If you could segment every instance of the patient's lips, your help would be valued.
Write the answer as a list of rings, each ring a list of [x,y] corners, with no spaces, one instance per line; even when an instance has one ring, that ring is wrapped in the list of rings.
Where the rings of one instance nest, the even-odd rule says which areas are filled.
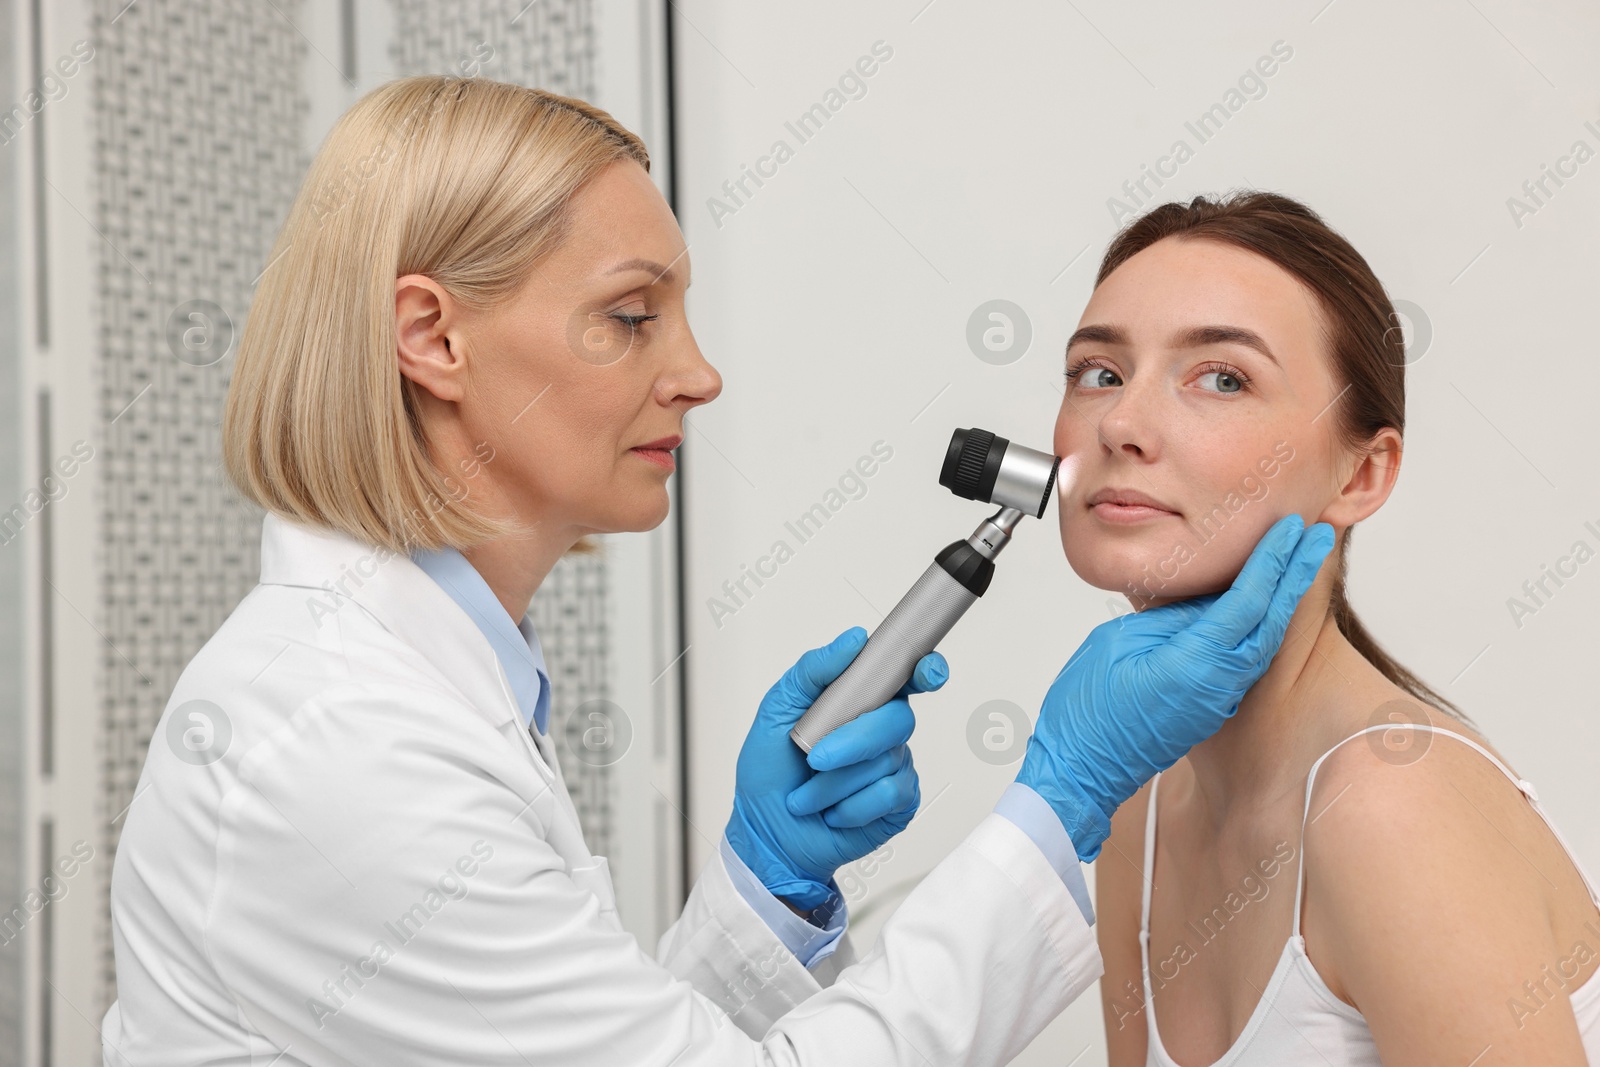
[[[1144,493],[1135,490],[1108,487],[1097,491],[1087,498],[1087,507],[1102,521],[1115,524],[1131,524],[1180,516],[1174,508]]]

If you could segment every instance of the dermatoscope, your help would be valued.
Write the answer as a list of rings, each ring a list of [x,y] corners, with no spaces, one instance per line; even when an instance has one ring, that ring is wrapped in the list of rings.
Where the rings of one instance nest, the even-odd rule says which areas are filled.
[[[954,430],[938,481],[960,497],[999,505],[999,510],[979,525],[972,535],[945,547],[874,632],[846,671],[827,687],[789,734],[806,753],[832,730],[888,702],[909,679],[919,660],[930,652],[987,589],[995,569],[994,560],[1009,541],[1014,528],[1024,515],[1042,517],[1056,480],[1059,458],[1016,444],[980,428]]]

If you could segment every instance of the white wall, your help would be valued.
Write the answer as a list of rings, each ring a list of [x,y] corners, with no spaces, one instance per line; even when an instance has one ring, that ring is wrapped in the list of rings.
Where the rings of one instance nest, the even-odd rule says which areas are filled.
[[[1591,562],[1518,628],[1506,600],[1581,539],[1600,549],[1600,479],[1594,464],[1596,236],[1600,233],[1600,159],[1590,161],[1519,227],[1506,200],[1581,139],[1600,151],[1600,12],[1579,3],[1265,3],[965,3],[953,0],[787,5],[690,0],[677,4],[681,216],[693,259],[692,319],[704,349],[726,378],[724,397],[689,419],[692,814],[701,860],[727,818],[735,754],[759,697],[799,654],[854,624],[874,626],[942,545],[967,534],[986,512],[936,485],[950,429],[976,424],[1048,450],[1063,352],[1114,224],[1106,200],[1183,137],[1197,150],[1158,194],[1162,201],[1249,185],[1304,199],[1353,240],[1395,296],[1423,308],[1433,340],[1411,372],[1407,469],[1388,506],[1363,526],[1352,561],[1351,597],[1374,632],[1407,664],[1464,706],[1539,793],[1582,857],[1600,871],[1596,627],[1600,562]],[[1090,627],[1108,617],[1107,595],[1080,582],[1062,559],[1052,512],[1021,529],[988,594],[944,645],[953,676],[943,693],[921,700],[915,748],[926,808],[854,907],[869,938],[889,906],[987,811],[1016,769],[981,763],[965,742],[968,718],[985,700],[1008,699],[1033,715],[1050,680]],[[968,314],[992,297],[1019,303],[1035,330],[1027,356],[1006,367],[979,362],[964,341]],[[807,545],[784,529],[880,438],[894,455]],[[1026,1063],[1102,1061],[1098,1002],[1088,997],[1037,1042]],[[894,54],[807,144],[785,129],[880,39]],[[1208,144],[1185,129],[1280,40],[1294,52]],[[783,537],[797,552],[737,613],[715,624],[705,601]],[[715,220],[706,200],[782,138],[795,152],[735,213]]]

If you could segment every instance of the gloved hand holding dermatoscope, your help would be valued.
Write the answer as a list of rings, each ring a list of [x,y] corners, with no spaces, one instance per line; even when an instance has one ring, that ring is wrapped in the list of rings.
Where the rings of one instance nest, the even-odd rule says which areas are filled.
[[[1017,781],[1035,791],[1057,814],[1081,860],[1095,859],[1109,830],[1109,815],[1150,777],[1217,730],[1271,664],[1293,614],[1335,542],[1331,526],[1320,521],[1307,528],[1298,514],[1277,520],[1258,543],[1227,591],[1151,608],[1099,625],[1060,671],[1046,696]],[[891,700],[914,669],[988,586],[996,556],[1023,513],[1042,518],[1060,461],[977,429],[955,431],[939,481],[961,496],[1002,505],[968,540],[948,546],[878,628],[850,666],[819,694],[788,734],[807,754],[830,732]],[[822,805],[809,798],[804,810],[817,811]]]
[[[909,678],[921,657],[932,651],[972,604],[986,591],[994,572],[994,561],[1024,514],[1042,518],[1055,482],[1059,458],[1015,444],[988,431],[976,428],[954,431],[938,481],[959,496],[1001,506],[968,537],[945,548],[878,627],[847,670],[826,688],[789,734],[805,753],[831,731],[892,699]]]

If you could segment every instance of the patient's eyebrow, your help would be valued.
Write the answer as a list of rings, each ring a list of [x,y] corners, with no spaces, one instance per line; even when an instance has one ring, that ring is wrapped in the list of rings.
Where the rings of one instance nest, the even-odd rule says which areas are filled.
[[[1240,344],[1258,351],[1274,363],[1282,365],[1260,334],[1247,328],[1229,325],[1202,325],[1188,328],[1174,337],[1174,347],[1185,348],[1217,344]],[[1079,328],[1069,339],[1066,348],[1067,355],[1075,345],[1084,342],[1096,342],[1115,345],[1129,345],[1128,334],[1121,327],[1111,324],[1093,324]]]
[[[1195,347],[1214,344],[1239,344],[1258,351],[1277,365],[1282,365],[1260,335],[1246,328],[1228,325],[1206,325],[1193,327],[1180,334],[1175,340],[1178,347]]]
[[[1127,334],[1118,326],[1107,324],[1092,324],[1078,329],[1069,339],[1065,350],[1068,355],[1074,345],[1084,342],[1098,342],[1108,344],[1129,344]]]

